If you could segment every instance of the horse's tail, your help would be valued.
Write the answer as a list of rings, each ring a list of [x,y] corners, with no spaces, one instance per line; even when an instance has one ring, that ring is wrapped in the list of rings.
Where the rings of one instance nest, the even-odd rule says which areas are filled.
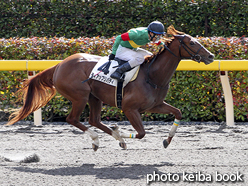
[[[56,91],[53,82],[53,76],[56,66],[54,66],[39,73],[30,79],[25,81],[22,88],[18,91],[18,97],[19,99],[23,99],[23,106],[17,111],[11,114],[9,118],[9,123],[8,121],[7,125],[11,125],[18,121],[19,121],[25,118],[30,114],[43,106],[47,104],[48,101],[52,99],[56,93]]]

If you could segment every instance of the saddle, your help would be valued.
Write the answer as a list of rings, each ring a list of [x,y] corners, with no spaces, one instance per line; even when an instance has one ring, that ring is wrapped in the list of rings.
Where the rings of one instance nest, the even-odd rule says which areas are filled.
[[[118,58],[116,58],[110,62],[109,61],[108,57],[106,56],[99,60],[99,61],[95,66],[90,74],[89,78],[92,79],[99,81],[112,86],[116,87],[116,106],[119,108],[121,108],[121,102],[123,95],[123,88],[130,82],[135,80],[138,74],[139,70],[139,66],[134,67],[134,68],[129,71],[124,73],[121,81],[118,82],[117,80],[110,77],[110,76],[116,69],[118,67],[123,64],[127,62]]]
[[[119,65],[121,65],[126,62],[117,58],[116,60],[116,58],[110,62],[109,61],[107,56],[99,60],[97,64],[95,66],[90,74],[89,78],[92,79],[108,84],[112,86],[117,86],[117,80],[110,77],[110,76],[116,69]],[[129,71],[124,73],[125,77],[124,76],[123,87],[124,87],[131,81],[135,80],[137,76],[139,68],[139,66],[137,66],[135,67]]]

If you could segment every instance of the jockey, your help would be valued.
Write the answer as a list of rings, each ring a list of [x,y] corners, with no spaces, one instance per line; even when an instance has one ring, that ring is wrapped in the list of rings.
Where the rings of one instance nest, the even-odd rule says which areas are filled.
[[[131,69],[136,66],[141,65],[144,61],[144,57],[148,55],[152,55],[152,53],[139,47],[148,43],[151,41],[155,42],[158,45],[164,44],[163,42],[159,41],[162,36],[165,32],[164,26],[161,22],[157,21],[154,21],[150,23],[148,27],[140,27],[132,29],[131,29],[127,32],[117,36],[113,46],[111,55],[109,56],[109,60],[113,60],[116,57],[122,60],[128,61],[129,62],[125,63],[117,68],[115,72],[111,74],[111,78],[115,79],[120,80],[121,77],[123,73]]]

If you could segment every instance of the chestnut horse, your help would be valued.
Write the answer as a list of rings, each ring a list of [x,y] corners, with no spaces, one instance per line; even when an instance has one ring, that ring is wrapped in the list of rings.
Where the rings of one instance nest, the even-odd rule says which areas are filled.
[[[95,151],[99,148],[98,134],[84,125],[79,120],[80,116],[84,109],[87,103],[89,103],[90,109],[89,124],[100,129],[118,140],[121,147],[125,149],[127,148],[123,138],[136,138],[140,139],[144,137],[146,133],[143,126],[140,113],[145,112],[167,114],[172,114],[176,117],[172,126],[167,139],[163,142],[165,148],[169,145],[182,117],[180,110],[168,104],[164,100],[169,88],[169,83],[181,59],[191,59],[197,62],[203,62],[209,65],[214,59],[214,55],[205,48],[195,39],[189,35],[174,30],[173,37],[166,47],[166,45],[157,53],[149,57],[141,66],[137,78],[126,86],[123,91],[122,108],[124,113],[137,133],[131,134],[121,133],[117,127],[111,127],[104,125],[101,121],[101,111],[103,102],[111,106],[115,106],[115,87],[108,85],[96,80],[91,79],[85,83],[81,83],[88,78],[93,68],[102,57],[83,53],[79,53],[68,57],[60,63],[39,73],[29,80],[25,82],[22,89],[24,103],[21,109],[10,116],[10,120],[7,125],[10,125],[28,116],[29,114],[43,106],[55,95],[56,90],[63,96],[71,101],[72,105],[71,112],[65,120],[70,124],[89,134],[93,141],[92,146]]]

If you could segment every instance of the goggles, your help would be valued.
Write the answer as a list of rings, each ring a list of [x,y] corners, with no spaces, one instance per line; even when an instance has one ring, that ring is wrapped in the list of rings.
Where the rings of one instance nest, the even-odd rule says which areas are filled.
[[[156,34],[154,37],[156,38],[155,43],[160,42],[158,41],[162,38],[162,34]]]

